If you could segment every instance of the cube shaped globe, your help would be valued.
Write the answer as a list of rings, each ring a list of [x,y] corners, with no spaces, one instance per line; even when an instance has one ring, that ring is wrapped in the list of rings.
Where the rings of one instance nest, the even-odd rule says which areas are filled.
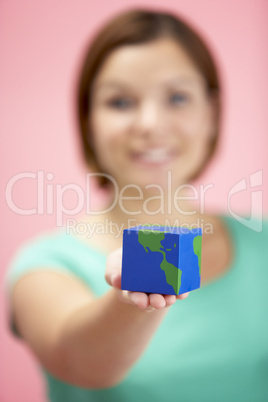
[[[138,291],[148,293],[170,294],[177,295],[200,288],[201,274],[201,259],[202,237],[202,228],[196,228],[190,229],[183,227],[169,227],[167,230],[164,226],[148,225],[141,225],[123,230],[123,237],[122,273],[121,286],[121,290]]]

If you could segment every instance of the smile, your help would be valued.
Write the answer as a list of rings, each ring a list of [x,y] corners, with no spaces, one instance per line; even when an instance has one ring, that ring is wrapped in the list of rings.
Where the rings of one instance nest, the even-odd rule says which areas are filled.
[[[153,149],[149,149],[143,152],[134,152],[131,154],[132,158],[135,162],[141,163],[145,165],[162,165],[171,162],[178,154],[179,153],[172,150],[164,148],[155,148]]]

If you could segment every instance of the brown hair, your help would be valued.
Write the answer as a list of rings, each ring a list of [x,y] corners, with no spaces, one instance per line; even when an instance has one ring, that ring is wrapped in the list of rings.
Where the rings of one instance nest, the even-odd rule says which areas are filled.
[[[169,13],[158,12],[141,9],[135,9],[121,13],[106,23],[93,39],[89,47],[83,62],[78,84],[78,99],[77,99],[79,127],[82,141],[84,155],[87,163],[96,171],[100,170],[92,144],[89,129],[89,122],[91,89],[93,81],[108,55],[119,46],[146,43],[164,37],[168,37],[178,41],[190,57],[205,79],[209,94],[216,94],[219,100],[220,86],[218,74],[216,66],[211,54],[206,45],[197,33],[187,24],[179,18]],[[217,101],[217,114],[216,131],[207,160],[203,164],[196,176],[200,173],[210,159],[215,150],[218,139],[220,118],[220,105]],[[107,181],[102,178],[99,183],[104,186]]]

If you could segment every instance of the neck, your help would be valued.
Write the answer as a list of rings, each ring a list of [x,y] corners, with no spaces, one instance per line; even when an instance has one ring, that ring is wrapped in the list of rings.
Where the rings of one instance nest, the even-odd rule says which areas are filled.
[[[175,226],[180,226],[184,225],[188,227],[192,225],[199,226],[207,219],[200,207],[200,201],[198,192],[195,186],[188,184],[176,186],[170,181],[167,186],[163,187],[155,185],[147,186],[143,188],[136,186],[131,186],[119,187],[117,192],[111,192],[108,204],[112,207],[107,216],[111,221],[123,224],[125,228],[142,224],[149,224]],[[193,198],[198,202],[193,203]]]

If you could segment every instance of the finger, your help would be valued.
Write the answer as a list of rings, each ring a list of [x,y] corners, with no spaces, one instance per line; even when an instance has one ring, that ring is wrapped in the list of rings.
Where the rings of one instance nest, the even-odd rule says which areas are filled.
[[[173,305],[176,301],[176,296],[174,295],[163,295],[165,299],[166,303],[166,305],[167,307]]]
[[[160,309],[165,307],[166,306],[166,302],[164,297],[162,296],[164,295],[156,294],[150,294],[149,297],[150,305],[156,309]]]
[[[149,299],[146,293],[140,292],[129,292],[129,294],[128,296],[130,301],[141,309],[145,309],[148,307],[149,303]]]
[[[187,293],[184,293],[175,297],[178,297],[176,298],[182,300],[188,297],[189,293],[190,292],[185,292]]]

